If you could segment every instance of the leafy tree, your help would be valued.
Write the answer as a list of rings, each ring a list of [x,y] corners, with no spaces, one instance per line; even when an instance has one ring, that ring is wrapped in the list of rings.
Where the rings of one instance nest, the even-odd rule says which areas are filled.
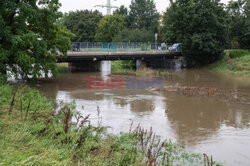
[[[128,9],[123,5],[121,6],[119,7],[121,8],[116,9],[113,13],[113,14],[117,14],[123,16],[123,17],[127,17],[128,15]]]
[[[227,7],[227,10],[230,16],[230,35],[231,47],[234,48],[244,48],[246,45],[244,36],[247,31],[248,27],[247,26],[247,0],[238,0],[236,1],[230,1]],[[249,2],[248,3],[249,5]],[[248,18],[249,20],[249,17]]]
[[[94,42],[95,40],[95,36],[97,29],[98,22],[102,19],[103,16],[102,15],[99,11],[96,10],[94,11],[85,10],[83,11],[70,12],[65,15],[63,19],[63,23],[71,32],[75,34],[75,36],[72,40],[72,41],[83,42],[85,41],[90,42]]]
[[[163,26],[160,28],[163,40],[170,43],[182,42],[182,52],[185,57],[190,65],[201,65],[205,64],[210,63],[218,59],[223,52],[226,45],[228,35],[227,23],[227,14],[224,10],[222,4],[217,0],[199,0],[195,1],[191,0],[177,0],[171,4],[171,5],[164,14],[162,22]]]
[[[245,48],[250,49],[250,1],[248,0],[246,3],[246,4],[244,8],[244,12],[246,17],[245,18],[245,26],[244,33],[241,39],[242,46]]]
[[[123,4],[122,6],[119,7],[121,8],[116,9],[113,13],[113,14],[117,14],[122,16],[125,22],[126,27],[128,27],[129,23],[128,10]]]
[[[119,33],[124,27],[124,20],[122,16],[120,15],[115,14],[113,15],[108,15],[103,18],[103,20],[102,18],[98,24],[98,27],[97,32],[95,36],[96,41],[103,42],[111,42],[113,37]]]
[[[27,79],[31,78],[34,80],[43,74],[48,75],[48,73],[56,74],[56,55],[60,53],[66,54],[71,45],[70,40],[71,33],[66,30],[55,23],[58,18],[63,15],[58,10],[61,4],[56,0],[31,0],[27,1],[15,0],[11,1],[7,0],[1,0],[0,3],[0,72],[5,75],[7,66],[9,70],[17,75],[21,75],[23,79]]]
[[[148,41],[152,42],[156,39],[154,39],[154,34],[151,32],[147,30],[143,29],[142,30],[136,29],[125,29],[123,30],[116,35],[113,39],[114,42],[130,42],[128,41],[133,42],[148,42]]]
[[[130,24],[128,26],[133,29],[137,28],[138,29],[146,29],[155,32],[157,31],[159,15],[156,9],[156,7],[154,1],[155,0],[133,0],[130,6],[129,17],[128,23]]]

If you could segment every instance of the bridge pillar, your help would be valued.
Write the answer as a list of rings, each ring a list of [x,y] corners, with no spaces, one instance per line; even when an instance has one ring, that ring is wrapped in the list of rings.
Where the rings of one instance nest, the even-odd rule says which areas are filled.
[[[101,61],[80,61],[78,62],[70,62],[69,65],[69,70],[70,72],[79,71],[100,71],[101,69]]]

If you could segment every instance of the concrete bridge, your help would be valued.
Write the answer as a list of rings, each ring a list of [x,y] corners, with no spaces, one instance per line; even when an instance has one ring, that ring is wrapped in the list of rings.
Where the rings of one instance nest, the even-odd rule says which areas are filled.
[[[101,61],[127,60],[132,60],[136,61],[136,68],[138,69],[144,66],[154,68],[175,68],[176,63],[181,57],[181,52],[171,52],[164,50],[152,49],[152,45],[147,51],[140,51],[146,48],[141,48],[138,46],[144,46],[139,44],[135,47],[133,44],[133,47],[124,47],[124,43],[121,50],[120,46],[114,48],[114,44],[112,43],[112,47],[108,46],[103,49],[103,44],[98,47],[92,48],[94,47],[88,48],[84,47],[79,44],[76,49],[73,42],[72,46],[73,50],[68,52],[67,56],[63,56],[57,57],[57,62],[60,63],[65,63],[65,62],[69,63],[69,69],[72,71],[100,71],[100,65]]]

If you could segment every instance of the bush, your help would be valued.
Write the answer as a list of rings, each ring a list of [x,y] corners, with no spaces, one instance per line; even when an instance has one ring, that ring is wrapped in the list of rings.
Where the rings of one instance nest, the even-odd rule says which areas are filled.
[[[239,49],[235,49],[237,50],[231,50],[227,51],[228,56],[231,58],[237,58],[250,54],[250,52],[247,50]]]

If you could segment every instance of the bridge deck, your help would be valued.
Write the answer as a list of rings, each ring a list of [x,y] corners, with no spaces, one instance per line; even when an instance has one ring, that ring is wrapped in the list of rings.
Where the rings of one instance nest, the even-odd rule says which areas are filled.
[[[85,61],[92,60],[96,61],[107,60],[126,60],[145,59],[171,59],[177,56],[181,56],[181,54],[180,52],[176,52],[158,51],[138,51],[136,52],[68,52],[66,57],[57,57],[57,62],[66,62]]]

